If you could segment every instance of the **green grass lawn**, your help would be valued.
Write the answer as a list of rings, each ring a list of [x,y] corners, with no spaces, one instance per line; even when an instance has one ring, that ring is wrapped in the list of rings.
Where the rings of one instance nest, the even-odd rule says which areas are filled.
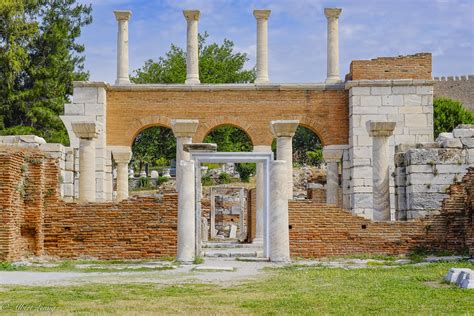
[[[16,305],[21,304],[26,306],[54,307],[57,314],[124,314],[145,315],[149,314],[222,315],[240,315],[251,314],[278,315],[282,314],[307,315],[335,314],[340,315],[380,315],[384,314],[397,315],[474,315],[474,290],[465,290],[443,283],[442,279],[450,267],[468,267],[474,270],[474,265],[470,263],[439,263],[422,266],[402,266],[390,268],[375,267],[351,270],[294,266],[280,269],[272,269],[264,279],[231,287],[197,284],[167,286],[152,284],[124,285],[95,285],[52,287],[0,287],[0,314],[17,314]]]

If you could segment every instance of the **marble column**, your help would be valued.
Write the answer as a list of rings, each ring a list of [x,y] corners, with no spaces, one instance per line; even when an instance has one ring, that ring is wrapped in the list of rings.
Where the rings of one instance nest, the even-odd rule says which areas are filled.
[[[268,17],[270,16],[271,10],[254,10],[253,13],[257,21],[257,51],[256,78],[255,83],[259,84],[269,83],[268,68]]]
[[[192,138],[196,132],[199,121],[198,120],[176,119],[171,122],[173,132],[176,138],[176,189],[179,190],[181,178],[180,170],[180,166],[179,162],[182,160],[190,160],[190,153],[183,149],[183,145],[192,143]]]
[[[390,184],[389,163],[390,159],[389,154],[389,137],[392,135],[396,125],[396,122],[381,122],[369,121],[368,124],[369,130],[369,134],[373,139],[373,154],[372,158],[373,174],[373,220],[384,221],[390,220]]]
[[[123,200],[128,198],[129,194],[128,171],[128,165],[130,161],[132,156],[132,152],[130,147],[124,146],[113,146],[111,150],[113,158],[117,166],[117,194],[116,201],[119,202]]]
[[[79,173],[80,171],[79,180],[79,202],[95,202],[96,200],[96,140],[101,130],[100,124],[95,122],[72,122],[72,130],[79,139]]]
[[[129,75],[129,61],[128,38],[128,22],[132,13],[127,10],[118,10],[114,12],[115,16],[118,22],[117,47],[117,76],[115,84],[130,84]]]
[[[286,180],[287,182],[287,199],[293,199],[293,160],[292,139],[296,131],[299,124],[299,120],[279,120],[275,121],[271,121],[271,129],[273,134],[277,139],[277,151],[276,155],[278,160],[282,160],[286,162],[287,174]]]
[[[182,172],[182,180],[180,184],[178,196],[178,229],[177,252],[177,261],[184,263],[192,263],[195,256],[195,177],[195,170],[194,161],[182,160],[178,163]]]
[[[270,238],[269,242],[270,248],[270,261],[275,262],[286,262],[290,261],[289,239],[288,201],[285,196],[286,188],[285,184],[287,175],[287,166],[285,161],[277,160],[271,163],[270,186],[270,215],[269,232]]]
[[[324,12],[327,19],[327,76],[326,83],[335,83],[341,81],[339,73],[339,45],[338,22],[339,16],[343,9],[337,8],[325,8]]]
[[[264,164],[260,162],[256,164],[256,232],[254,240],[252,242],[256,244],[263,244],[264,219],[264,194],[265,190],[264,185]],[[271,146],[265,145],[259,145],[253,147],[253,152],[271,152]]]
[[[339,148],[339,145],[328,145],[323,148],[323,157],[327,165],[327,172],[326,195],[326,203],[329,204],[338,205],[339,187],[339,164],[341,161],[343,154],[343,149]]]
[[[196,10],[184,10],[183,13],[186,19],[187,23],[187,42],[186,63],[186,67],[187,73],[185,83],[188,84],[200,84],[199,75],[199,68],[198,53],[199,49],[198,42],[198,21],[200,17],[200,11]]]

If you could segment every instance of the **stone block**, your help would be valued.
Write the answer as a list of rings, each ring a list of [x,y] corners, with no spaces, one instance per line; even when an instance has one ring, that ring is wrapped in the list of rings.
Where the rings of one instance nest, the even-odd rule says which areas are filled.
[[[90,103],[86,103],[84,106],[84,111],[85,115],[96,116],[96,121],[97,119],[97,115],[102,116],[106,115],[105,114],[105,111],[106,109],[104,104]],[[102,122],[104,120],[98,120],[98,121]]]
[[[74,195],[74,184],[70,183],[65,183],[63,184],[62,185],[63,191],[63,195],[66,197],[73,197]]]
[[[64,114],[67,115],[83,115],[85,114],[84,105],[83,103],[74,103],[72,104],[65,104],[64,109]]]
[[[424,114],[423,107],[420,105],[414,105],[410,106],[404,106],[399,108],[399,113],[402,114]]]
[[[404,95],[403,97],[404,101],[404,105],[405,107],[410,106],[421,106],[422,102],[422,100],[421,96],[417,95]]]
[[[360,193],[358,194],[354,194],[353,197],[353,207],[357,209],[357,208],[361,208],[372,209],[373,207],[373,197],[372,193]]]
[[[71,171],[64,171],[61,173],[63,178],[63,183],[66,184],[68,183],[71,184],[74,182],[74,173]]]
[[[399,144],[403,144],[409,146],[414,146],[416,141],[416,139],[415,135],[394,135],[395,143]]]
[[[377,113],[379,114],[394,115],[398,115],[399,113],[399,107],[393,106],[383,106],[381,107],[377,107]]]
[[[460,287],[466,289],[474,289],[474,271],[471,270],[470,272],[463,272],[466,274],[465,277],[462,282],[461,281]]]
[[[349,106],[359,106],[361,105],[360,100],[360,96],[353,96],[349,98]]]
[[[446,148],[457,148],[461,149],[463,146],[460,139],[456,138],[445,138],[441,143],[441,147]]]
[[[436,139],[436,142],[441,142],[445,139],[450,139],[454,138],[453,133],[440,133]]]
[[[392,93],[395,94],[403,94],[401,95],[408,94],[416,94],[416,87],[414,86],[396,86],[392,87]]]
[[[382,96],[382,105],[385,106],[400,106],[404,105],[403,95],[385,95],[387,96]]]
[[[464,280],[468,278],[469,278],[469,276],[472,272],[471,268],[466,270],[460,271],[455,281],[456,285],[461,286]]]
[[[382,104],[382,100],[381,96],[361,96],[361,106],[381,106]]]
[[[42,138],[35,135],[18,135],[19,142],[24,143],[44,144],[46,144],[46,141]]]
[[[352,165],[355,169],[355,167],[366,166],[370,166],[371,164],[371,159],[359,159],[357,158],[352,160]]]
[[[350,90],[352,96],[365,95],[370,95],[371,93],[371,88],[369,87],[352,87]]]
[[[439,193],[433,192],[434,193],[426,192],[420,193],[407,193],[408,209],[413,210],[425,210],[423,211],[432,210],[437,210],[441,209],[443,199],[448,198],[448,194]]]
[[[462,138],[460,139],[462,144],[464,144],[462,145],[468,148],[474,148],[474,138],[472,137],[470,138]]]
[[[433,96],[431,96],[423,95],[421,101],[421,105],[425,107],[424,108],[425,111],[429,111],[429,113],[432,113],[433,111],[433,106],[432,108],[433,102]]]
[[[97,103],[98,101],[98,92],[96,87],[76,87],[74,88],[73,97],[73,102],[76,103]]]
[[[433,93],[433,86],[419,86],[417,87],[416,88],[416,93],[420,95],[432,95]]]
[[[391,87],[387,86],[389,87],[371,87],[371,95],[390,95],[392,93],[391,88]]]
[[[98,88],[97,91],[97,103],[100,104],[106,104],[106,92],[105,88]]]
[[[453,131],[453,136],[456,138],[469,138],[474,137],[474,128],[470,129],[464,128],[455,128]]]
[[[372,114],[376,114],[377,112],[374,108],[365,106],[358,106],[356,107],[350,108],[351,112],[353,112],[349,114],[358,115],[363,115]]]
[[[426,114],[406,114],[405,117],[405,126],[408,127],[426,127],[427,125],[427,119]]]

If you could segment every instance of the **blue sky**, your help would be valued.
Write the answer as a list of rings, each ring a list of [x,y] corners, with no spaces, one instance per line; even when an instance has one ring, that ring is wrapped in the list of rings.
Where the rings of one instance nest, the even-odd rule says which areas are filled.
[[[341,76],[347,73],[351,60],[411,54],[418,52],[431,52],[433,56],[433,75],[438,76],[474,74],[474,0],[346,0],[336,1],[314,0],[102,0],[80,0],[81,3],[92,3],[94,22],[84,29],[79,41],[86,45],[86,67],[90,72],[91,80],[114,82],[116,74],[116,38],[117,26],[112,10],[127,9],[132,11],[129,29],[130,71],[139,68],[148,59],[156,59],[168,52],[171,42],[185,48],[186,34],[186,22],[182,13],[182,9],[200,9],[199,32],[208,31],[209,41],[221,43],[225,37],[234,42],[236,50],[247,53],[249,58],[248,69],[255,65],[256,22],[252,14],[253,9],[272,9],[269,21],[269,73],[271,82],[319,82],[325,80],[326,68],[326,19],[323,12],[324,7],[339,7],[343,9],[339,22],[340,40],[340,62]]]

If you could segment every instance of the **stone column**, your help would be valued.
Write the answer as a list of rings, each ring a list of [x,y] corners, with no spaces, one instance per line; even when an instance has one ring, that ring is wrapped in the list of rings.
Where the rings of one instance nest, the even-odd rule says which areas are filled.
[[[185,82],[187,84],[199,84],[200,82],[199,78],[198,43],[198,21],[200,17],[200,11],[196,10],[184,10],[183,13],[186,19],[187,23],[187,45],[186,62],[186,66],[187,74]]]
[[[128,22],[131,15],[131,11],[125,10],[118,10],[114,12],[115,16],[118,22],[117,47],[117,75],[116,84],[130,84],[129,75],[129,63],[128,40]]]
[[[80,171],[79,180],[79,202],[96,202],[96,148],[95,141],[100,132],[101,124],[94,122],[72,122],[72,130],[79,139],[79,173]]]
[[[342,9],[338,8],[325,8],[324,11],[325,15],[327,18],[327,76],[326,83],[333,83],[341,81],[339,74],[339,47],[338,24],[338,19]]]
[[[271,121],[271,129],[274,135],[277,139],[277,151],[276,155],[278,160],[283,160],[286,162],[287,170],[287,175],[286,179],[287,183],[287,199],[293,199],[293,177],[292,138],[294,135],[299,124],[299,120],[278,120],[276,121]]]
[[[256,18],[257,22],[257,55],[256,74],[256,78],[255,83],[260,84],[269,83],[268,70],[268,17],[270,16],[271,10],[254,10],[253,13]]]
[[[256,225],[255,239],[254,237],[253,243],[259,244],[263,244],[264,220],[264,173],[264,164],[260,162],[256,164]],[[253,151],[256,152],[271,152],[271,146],[265,145],[257,145],[259,146],[254,146]],[[248,210],[249,212],[252,210]]]
[[[192,263],[195,255],[195,178],[194,180],[195,174],[194,161],[182,160],[178,163],[182,172],[182,180],[180,184],[178,196],[178,229],[177,252],[177,261],[184,263]]]
[[[286,189],[285,185],[287,173],[287,165],[285,161],[278,160],[271,163],[270,188],[270,221],[269,225],[270,241],[270,261],[275,262],[286,262],[290,261],[289,238],[288,205],[288,200],[285,196]]]
[[[325,161],[327,165],[327,173],[326,196],[326,203],[331,204],[338,205],[339,187],[339,164],[341,161],[343,153],[343,149],[337,147],[341,146],[335,145],[331,145],[323,147],[323,156]]]
[[[369,130],[369,134],[373,139],[373,154],[372,158],[373,174],[373,220],[383,221],[390,220],[390,186],[389,182],[390,178],[389,171],[389,163],[390,159],[389,154],[389,137],[392,135],[396,125],[396,122],[379,122],[369,121],[368,124]]]
[[[116,201],[119,202],[123,200],[128,198],[129,194],[128,177],[128,165],[132,156],[132,152],[130,147],[124,146],[116,146],[111,149],[112,154],[113,158],[117,165],[117,194]]]
[[[183,150],[183,145],[192,143],[192,138],[196,132],[199,121],[198,120],[176,119],[171,122],[173,132],[176,138],[176,189],[179,190],[181,178],[180,171],[180,160],[190,160],[190,153]]]

